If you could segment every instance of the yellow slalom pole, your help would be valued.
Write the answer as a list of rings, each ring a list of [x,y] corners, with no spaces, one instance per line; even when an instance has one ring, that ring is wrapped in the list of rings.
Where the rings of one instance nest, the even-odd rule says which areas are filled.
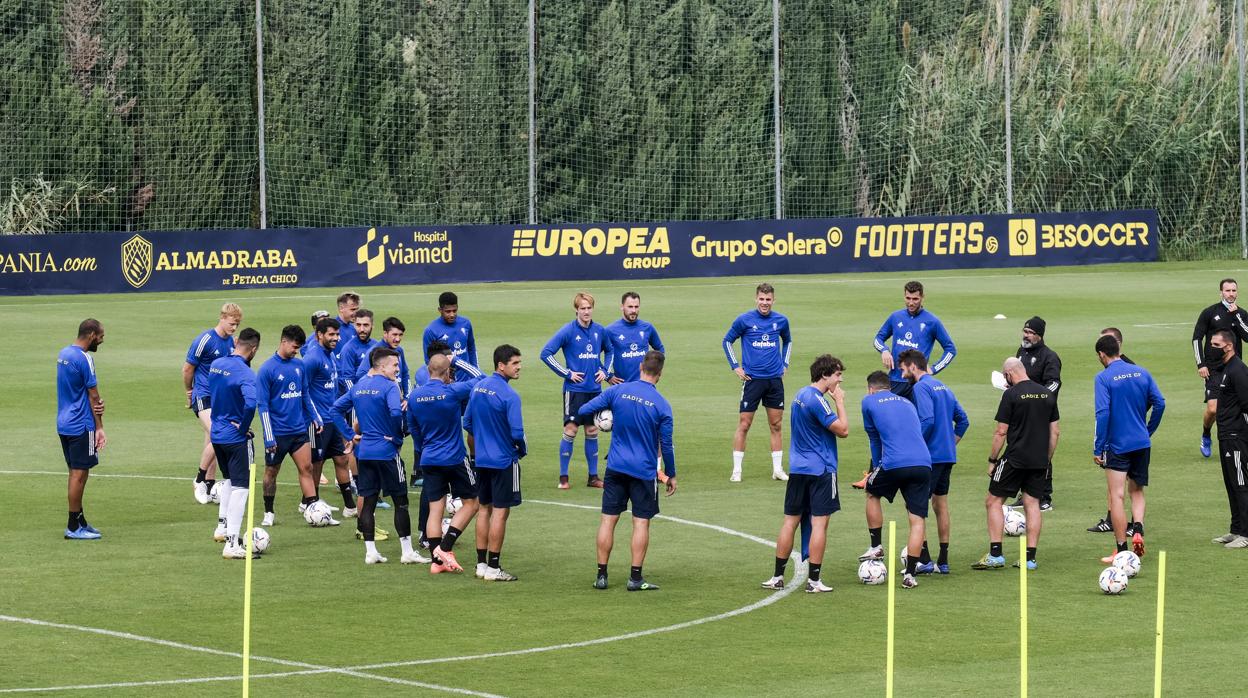
[[[1166,551],[1161,550],[1158,557],[1158,579],[1156,625],[1155,661],[1154,684],[1154,697],[1161,697],[1163,654],[1164,608],[1166,564]]]
[[[894,693],[894,616],[895,593],[897,581],[895,577],[896,570],[895,539],[896,522],[890,519],[888,527],[888,543],[885,556],[886,568],[888,572],[887,650],[886,669],[886,698],[892,698]]]
[[[246,551],[245,562],[243,623],[243,647],[242,692],[243,698],[249,698],[250,653],[251,598],[252,582],[252,558],[254,542],[253,528],[254,518],[254,498],[249,495],[254,491],[256,482],[256,466],[253,461],[249,466],[249,479],[246,524],[246,530],[240,533],[246,537],[245,547]],[[249,448],[253,457],[254,462],[254,448]]]
[[[1028,691],[1028,619],[1027,582],[1026,535],[1019,537],[1020,543],[1019,567],[1020,571],[1020,694],[1022,698],[1026,698]]]

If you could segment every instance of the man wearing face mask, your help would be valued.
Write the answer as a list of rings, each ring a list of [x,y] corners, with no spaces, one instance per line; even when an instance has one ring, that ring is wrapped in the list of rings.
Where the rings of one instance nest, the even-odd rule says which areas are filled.
[[[1227,533],[1212,540],[1229,548],[1248,548],[1248,465],[1243,461],[1248,460],[1248,374],[1248,368],[1239,357],[1235,347],[1235,337],[1229,330],[1219,330],[1210,337],[1209,354],[1220,353],[1219,363],[1222,367],[1218,389],[1216,417],[1218,428],[1218,447],[1221,460],[1223,477],[1231,513],[1230,529]]]
[[[1209,459],[1211,455],[1211,429],[1216,418],[1217,404],[1217,391],[1221,377],[1221,352],[1211,350],[1212,337],[1217,331],[1226,330],[1231,333],[1235,355],[1242,355],[1242,339],[1248,338],[1248,313],[1237,306],[1238,288],[1235,279],[1227,278],[1220,281],[1221,301],[1203,309],[1196,322],[1192,340],[1193,350],[1196,358],[1198,375],[1205,380],[1205,394],[1206,408],[1203,420],[1203,432],[1200,448],[1201,455]]]
[[[1050,349],[1044,340],[1046,324],[1042,318],[1035,316],[1026,321],[1023,328],[1020,346],[1015,355],[1023,363],[1028,379],[1041,385],[1053,393],[1056,399],[1061,386],[1061,361],[1057,353]],[[1050,462],[1045,475],[1047,490],[1045,496],[1041,498],[1041,510],[1047,511],[1052,509],[1052,463]],[[1021,497],[1010,506],[1023,506]]]

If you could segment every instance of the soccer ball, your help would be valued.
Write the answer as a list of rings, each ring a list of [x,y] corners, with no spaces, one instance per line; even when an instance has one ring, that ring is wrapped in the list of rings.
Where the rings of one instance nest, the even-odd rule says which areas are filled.
[[[210,489],[209,494],[210,502],[216,504],[220,504],[220,490],[221,482],[215,482]]]
[[[443,518],[441,525],[442,534],[445,536],[452,522],[452,518]]]
[[[1026,520],[1023,513],[1013,510],[1008,510],[1005,516],[1003,529],[1005,534],[1009,536],[1016,537],[1023,535],[1026,531]]]
[[[888,574],[885,564],[881,560],[872,559],[861,562],[858,569],[858,577],[864,584],[871,585],[879,585],[886,581]]]
[[[319,500],[306,508],[303,514],[305,520],[311,527],[323,527],[328,525],[332,518],[330,509],[322,502]]]
[[[613,425],[613,412],[609,409],[604,409],[594,414],[594,424],[601,432],[611,432]]]
[[[463,503],[462,499],[453,496],[448,494],[446,498],[445,510],[450,516],[454,516],[462,507]]]
[[[1116,554],[1112,561],[1112,565],[1125,573],[1129,579],[1137,575],[1141,566],[1141,561],[1138,555],[1129,550],[1124,550]]]
[[[1111,566],[1104,569],[1099,577],[1099,586],[1104,593],[1110,595],[1116,595],[1125,590],[1128,584],[1128,577],[1126,573],[1117,567]]]
[[[257,527],[252,529],[253,549],[256,553],[263,553],[268,550],[271,540],[270,535],[262,528]]]

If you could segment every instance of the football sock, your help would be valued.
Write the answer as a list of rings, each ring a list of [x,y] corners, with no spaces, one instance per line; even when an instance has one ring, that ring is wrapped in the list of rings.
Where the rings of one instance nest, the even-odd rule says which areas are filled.
[[[593,478],[598,476],[598,460],[599,452],[597,435],[591,436],[586,435],[584,442],[584,454],[586,459],[589,477]]]
[[[395,530],[398,536],[410,538],[411,534],[411,527],[408,496],[404,494],[391,497],[394,507],[394,522]]]
[[[809,566],[809,580],[816,582],[820,581],[821,573],[821,564],[811,563]]]
[[[881,546],[881,535],[882,527],[875,528],[869,528],[871,547],[877,547]]]
[[[427,535],[427,527],[430,509],[430,504],[428,496],[422,488],[418,510],[418,528],[422,535]]]
[[[452,525],[450,525],[441,540],[441,549],[446,552],[452,552],[455,543],[462,532],[461,530]]]
[[[574,437],[570,437],[565,434],[561,434],[561,439],[559,447],[560,475],[565,477],[568,475]]]
[[[366,539],[364,543],[366,548],[366,552],[373,554],[378,554],[375,541],[371,539]]]
[[[1134,523],[1134,531],[1140,535],[1144,535],[1144,524],[1141,520]]]
[[[274,513],[274,504],[275,496],[270,496],[267,495],[263,496],[264,508],[265,513]]]
[[[1026,547],[1026,560],[1034,562],[1036,559],[1036,547]]]
[[[218,491],[219,501],[219,521],[224,528],[228,513],[231,496],[233,489],[231,482],[228,480],[222,480],[221,485]]]
[[[1003,557],[1002,542],[990,542],[990,550],[989,554],[994,557]]]
[[[948,565],[948,551],[949,543],[941,543],[937,563],[939,565]]]
[[[72,531],[77,530],[80,526],[78,522],[82,512],[69,511],[68,514],[67,530]]]
[[[211,490],[214,485],[216,484],[216,480],[210,479],[205,479],[204,482],[209,490]]]
[[[608,572],[608,565],[605,563],[601,563],[597,565],[598,571],[598,576],[607,576]]]
[[[350,483],[339,483],[338,487],[344,503],[344,508],[355,508],[355,499],[351,492]]]
[[[487,566],[494,569],[500,569],[501,562],[501,551],[499,552],[492,552],[488,554],[488,561]]]
[[[1107,510],[1107,512],[1104,518],[1104,521],[1109,522],[1111,521],[1111,512]]]
[[[925,540],[923,543],[921,551],[919,557],[919,562],[922,564],[926,564],[931,562],[931,558],[927,541]]]
[[[403,555],[407,555],[413,552],[412,540],[410,535],[408,536],[400,537],[400,542]]]
[[[642,581],[642,566],[630,566],[630,581]]]
[[[739,472],[742,470],[742,466],[745,453],[742,451],[733,451],[733,472]]]
[[[206,470],[202,468],[199,468],[195,480],[196,483],[202,482],[206,482]]]
[[[242,487],[235,487],[231,489],[228,509],[227,514],[227,534],[237,537],[239,534],[244,515],[246,511],[249,489]]]
[[[775,559],[774,570],[773,576],[782,577],[784,574],[788,559],[789,558],[782,558],[777,556]]]
[[[771,456],[773,471],[778,471],[782,469],[782,459],[783,451],[772,451]]]
[[[440,547],[442,542],[442,537],[432,537],[428,539],[430,550],[434,550]]]
[[[305,507],[317,501],[318,498],[315,496],[306,496],[301,498],[301,502]],[[266,500],[273,500],[269,497],[266,497]]]
[[[1211,438],[1211,431],[1212,425],[1205,425],[1203,428],[1203,437],[1207,438]]]
[[[918,556],[907,555],[906,559],[905,572],[906,575],[913,576],[918,564]]]
[[[1117,543],[1116,544],[1117,553],[1118,552],[1126,551],[1128,548],[1128,544],[1125,540]]]
[[[479,564],[485,564],[487,561],[487,549],[476,548],[477,562]]]

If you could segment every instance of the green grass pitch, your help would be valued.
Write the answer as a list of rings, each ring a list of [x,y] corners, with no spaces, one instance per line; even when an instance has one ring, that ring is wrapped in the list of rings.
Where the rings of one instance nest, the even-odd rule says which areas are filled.
[[[1220,694],[1242,678],[1236,651],[1248,555],[1209,544],[1229,519],[1217,463],[1197,453],[1202,395],[1188,340],[1198,310],[1217,300],[1217,280],[1245,271],[1239,262],[1048,269],[776,277],[776,309],[792,319],[796,347],[786,389],[791,398],[817,352],[844,359],[851,434],[841,445],[842,511],[832,517],[824,575],[835,594],[771,593],[758,587],[770,574],[774,540],[784,487],[772,481],[762,420],[750,435],[743,483],[728,483],[738,384],[726,365],[719,342],[734,315],[751,308],[755,278],[456,286],[462,312],[474,322],[483,358],[502,341],[522,348],[525,365],[519,383],[531,453],[523,463],[524,505],[513,512],[503,562],[521,581],[501,586],[398,564],[397,540],[379,544],[392,564],[366,568],[351,526],[310,530],[298,516],[292,464],[283,469],[271,552],[254,565],[252,648],[254,695],[444,694],[446,689],[510,696],[877,695],[884,693],[886,588],[857,585],[856,556],[867,546],[862,495],[847,488],[866,464],[867,444],[857,407],[866,374],[880,366],[870,340],[886,314],[900,307],[904,280],[925,281],[928,307],[943,319],[958,346],[958,357],[941,378],[954,389],[973,422],[953,477],[952,574],[897,594],[896,686],[939,696],[1018,692],[1018,571],[973,572],[968,566],[987,549],[983,504],[987,452],[998,394],[987,377],[1017,345],[1023,320],[1037,313],[1048,321],[1047,341],[1063,358],[1062,437],[1056,459],[1056,510],[1045,517],[1037,572],[1029,577],[1031,695],[1076,695],[1103,690],[1130,697],[1152,694],[1157,550],[1169,551],[1164,688],[1179,695]],[[221,302],[236,300],[263,337],[258,363],[272,354],[280,327],[332,306],[338,288],[0,299],[0,324],[9,330],[2,371],[0,486],[0,691],[91,684],[103,695],[224,695],[240,691],[243,564],[224,560],[210,538],[216,508],[194,504],[190,486],[202,432],[184,406],[179,372],[188,343],[213,322]],[[573,457],[573,490],[556,491],[560,382],[537,360],[541,345],[571,315],[571,295],[581,287],[596,293],[598,322],[614,321],[622,291],[641,292],[643,316],[659,326],[670,357],[660,387],[675,409],[680,491],[660,504],[665,515],[745,534],[663,519],[655,522],[646,576],[664,588],[653,594],[626,594],[628,517],[619,524],[610,591],[592,590],[598,491],[586,489],[579,438]],[[1091,462],[1093,342],[1107,324],[1123,329],[1127,354],[1154,372],[1167,399],[1167,413],[1154,442],[1144,569],[1121,597],[1103,597],[1095,583],[1111,536],[1084,532],[1105,512],[1104,478]],[[54,356],[85,316],[99,317],[108,333],[96,359],[110,442],[87,488],[87,513],[106,538],[96,543],[63,541],[65,469],[55,434]],[[361,288],[365,307],[406,321],[411,355],[444,287]],[[885,507],[885,518],[905,523],[901,501]],[[1016,559],[1018,539],[1007,539],[1007,557]],[[470,535],[460,555],[472,559]]]

